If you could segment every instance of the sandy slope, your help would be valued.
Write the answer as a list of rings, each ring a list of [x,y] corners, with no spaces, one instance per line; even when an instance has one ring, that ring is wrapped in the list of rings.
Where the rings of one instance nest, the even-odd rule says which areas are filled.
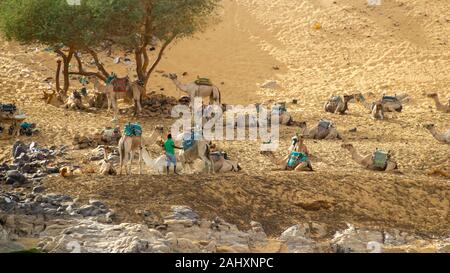
[[[50,191],[64,192],[85,198],[92,197],[101,198],[118,211],[121,219],[136,221],[135,209],[147,209],[159,213],[174,204],[188,204],[205,216],[221,215],[229,222],[245,225],[252,219],[262,222],[269,233],[274,234],[299,221],[312,220],[324,222],[334,229],[348,222],[369,226],[392,227],[427,234],[449,234],[450,187],[448,179],[425,175],[432,168],[450,169],[450,146],[437,143],[420,125],[432,122],[442,129],[450,129],[450,115],[437,112],[431,101],[424,97],[426,92],[437,91],[443,100],[449,98],[450,36],[450,2],[434,0],[398,1],[383,0],[381,6],[368,7],[363,0],[314,1],[268,0],[224,0],[223,23],[192,39],[181,41],[170,48],[158,69],[178,73],[189,72],[183,81],[193,80],[197,75],[211,77],[221,87],[225,103],[247,103],[271,100],[286,100],[299,99],[300,104],[288,106],[296,119],[314,122],[323,117],[333,120],[348,142],[352,142],[361,153],[369,153],[377,147],[391,150],[405,175],[376,173],[362,169],[340,147],[341,141],[307,141],[310,150],[318,158],[313,162],[316,172],[309,174],[293,174],[276,170],[272,163],[260,155],[253,142],[222,142],[218,145],[242,163],[244,174],[204,178],[191,176],[169,179],[149,175],[106,179],[88,175],[66,180],[51,178],[44,182]],[[42,81],[54,73],[54,57],[13,43],[1,43],[0,48],[0,101],[16,101],[42,130],[42,135],[32,139],[41,143],[52,144],[69,143],[76,132],[86,133],[110,124],[105,112],[89,113],[70,112],[46,105],[38,99],[46,86]],[[323,113],[322,104],[332,94],[355,91],[381,93],[407,92],[412,98],[402,114],[390,115],[387,121],[373,121],[362,106],[350,104],[350,115],[340,116]],[[166,79],[155,73],[149,89],[177,96],[182,94]],[[281,134],[283,142],[278,156],[285,150],[296,128],[283,128]],[[257,87],[266,80],[278,80],[284,89],[267,91]],[[171,124],[171,120],[139,118],[147,131],[156,123]],[[113,65],[111,59],[103,58],[110,69],[122,74],[127,73],[127,66]],[[12,141],[0,141],[0,158],[8,156]],[[81,161],[81,154],[75,151],[72,155],[77,163]],[[317,21],[324,25],[320,31],[311,27]],[[348,133],[349,128],[358,127],[357,133]],[[134,118],[121,116],[122,123]],[[277,71],[271,68],[275,65],[281,68]]]

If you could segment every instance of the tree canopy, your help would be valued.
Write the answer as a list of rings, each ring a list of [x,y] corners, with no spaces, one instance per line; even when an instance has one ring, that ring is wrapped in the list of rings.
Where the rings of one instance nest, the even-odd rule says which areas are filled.
[[[149,77],[158,64],[167,46],[176,40],[191,36],[198,32],[203,30],[217,19],[215,12],[221,0],[80,0],[80,5],[69,5],[68,0],[0,0],[0,30],[7,39],[14,40],[24,43],[38,43],[46,45],[62,58],[64,65],[63,72],[65,80],[64,91],[68,89],[69,74],[88,75],[94,75],[104,80],[108,77],[109,73],[103,66],[98,56],[98,52],[104,49],[105,44],[115,45],[134,52],[136,63],[136,73],[141,81],[147,84]],[[97,71],[84,71],[78,52],[86,52],[92,56],[97,66]],[[69,71],[69,64],[75,57],[78,64],[78,71]],[[159,48],[153,52],[154,56],[150,56],[149,47]]]

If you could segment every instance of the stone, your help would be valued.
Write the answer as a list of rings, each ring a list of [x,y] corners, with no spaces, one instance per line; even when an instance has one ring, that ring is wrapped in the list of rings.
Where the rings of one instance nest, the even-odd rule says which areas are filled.
[[[43,186],[37,186],[33,188],[32,192],[35,193],[41,193],[45,191],[45,187]]]
[[[26,177],[21,173],[15,170],[9,170],[11,171],[7,171],[5,177],[6,175],[6,184],[13,184],[17,183],[20,185],[25,184],[27,181]]]
[[[359,253],[378,252],[382,252],[383,242],[383,235],[381,232],[377,231],[362,229],[358,229],[349,224],[349,228],[341,232],[337,232],[334,237],[331,241],[331,246],[333,251],[337,253]]]

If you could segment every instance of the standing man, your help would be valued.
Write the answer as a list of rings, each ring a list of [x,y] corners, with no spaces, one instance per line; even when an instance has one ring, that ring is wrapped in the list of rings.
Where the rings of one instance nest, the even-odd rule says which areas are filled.
[[[166,157],[167,167],[167,174],[169,174],[170,166],[172,163],[174,166],[174,173],[177,174],[178,174],[176,171],[176,162],[175,149],[182,149],[179,147],[175,146],[173,139],[171,134],[169,134],[165,143],[164,144],[164,149]]]

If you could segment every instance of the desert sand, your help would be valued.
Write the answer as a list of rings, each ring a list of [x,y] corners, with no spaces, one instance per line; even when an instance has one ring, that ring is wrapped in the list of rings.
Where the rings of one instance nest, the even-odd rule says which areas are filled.
[[[450,115],[435,111],[434,103],[424,95],[436,91],[444,102],[450,97],[450,5],[448,1],[424,0],[382,0],[381,6],[368,6],[366,0],[223,0],[222,23],[190,39],[179,41],[169,48],[157,70],[188,74],[180,79],[185,83],[199,76],[209,77],[220,86],[224,103],[233,104],[299,100],[298,104],[287,104],[295,119],[315,123],[321,118],[331,119],[344,135],[344,142],[351,142],[362,153],[370,153],[376,148],[391,150],[403,174],[380,173],[366,170],[351,160],[349,153],[340,147],[343,141],[305,141],[309,149],[317,158],[313,161],[314,173],[292,173],[278,170],[274,164],[259,153],[259,142],[217,142],[218,146],[239,162],[243,169],[242,173],[210,176],[186,175],[178,177],[163,177],[147,172],[142,176],[103,177],[93,174],[85,174],[66,179],[56,176],[48,178],[43,182],[48,191],[68,194],[84,200],[95,198],[103,200],[118,213],[119,221],[140,222],[135,210],[149,210],[163,217],[172,205],[189,205],[203,217],[219,216],[245,229],[251,220],[261,222],[267,233],[274,236],[294,224],[305,221],[316,221],[328,225],[330,233],[350,223],[360,226],[397,229],[429,236],[449,236],[450,183],[447,177],[427,175],[433,169],[450,170],[450,146],[438,143],[421,125],[434,122],[441,130],[450,130]],[[55,56],[43,51],[41,46],[25,46],[2,40],[0,44],[0,101],[16,103],[41,130],[41,135],[31,138],[21,137],[24,142],[36,141],[42,145],[70,144],[75,133],[88,133],[112,124],[106,112],[92,113],[69,111],[45,104],[40,98],[48,86],[42,80],[55,75]],[[351,103],[349,114],[344,116],[325,113],[321,107],[330,95],[357,92],[381,94],[408,93],[411,98],[402,113],[388,114],[388,120],[372,121],[367,110],[355,103]],[[155,72],[147,90],[177,97],[183,95],[169,80]],[[120,122],[139,121],[147,134],[155,124],[170,125],[174,120],[157,118],[134,118],[129,115],[121,115]],[[281,146],[276,155],[283,156],[297,128],[281,127]],[[121,75],[132,74],[124,64],[113,64],[112,58],[102,57],[109,70]],[[9,158],[13,140],[0,140],[0,162]],[[276,80],[282,88],[277,90],[263,89],[258,86],[269,80]],[[83,151],[73,151],[70,155],[74,162],[82,165]],[[123,56],[123,52],[115,50],[112,56]],[[319,21],[322,29],[312,28]],[[349,129],[357,127],[357,133],[350,133]],[[162,153],[154,147],[153,153]]]

